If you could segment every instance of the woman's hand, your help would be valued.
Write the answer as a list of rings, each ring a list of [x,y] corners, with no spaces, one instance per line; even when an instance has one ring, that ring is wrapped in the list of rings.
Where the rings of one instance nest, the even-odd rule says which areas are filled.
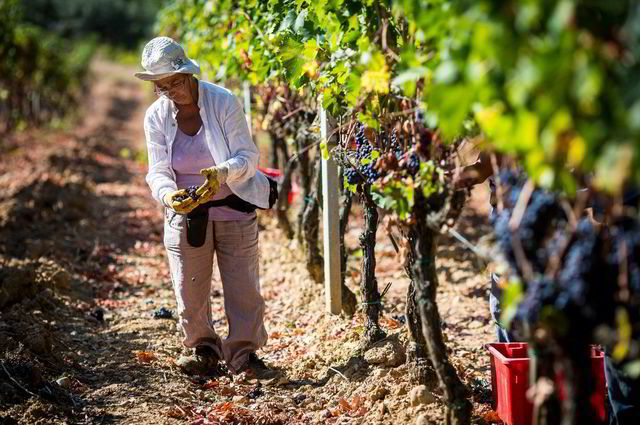
[[[177,213],[182,214],[186,214],[190,212],[200,204],[197,201],[188,196],[186,190],[182,189],[176,191],[170,192],[164,195],[163,199],[163,203]]]
[[[200,174],[204,176],[206,180],[197,190],[196,193],[200,199],[207,199],[214,195],[219,191],[221,185],[225,184],[228,174],[228,168],[223,166],[215,166],[213,167],[207,168],[200,170]]]

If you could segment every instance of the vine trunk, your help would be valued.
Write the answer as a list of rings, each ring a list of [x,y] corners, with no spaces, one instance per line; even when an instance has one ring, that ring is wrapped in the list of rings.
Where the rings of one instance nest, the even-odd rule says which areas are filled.
[[[449,361],[441,329],[441,322],[436,301],[436,295],[438,283],[435,261],[436,254],[437,232],[427,225],[427,219],[426,214],[417,214],[416,221],[416,256],[413,271],[415,278],[418,312],[420,312],[422,327],[422,332],[426,341],[428,352],[446,401],[446,425],[469,425],[471,419],[472,405],[468,398],[468,391],[459,378],[455,369]]]
[[[369,344],[383,339],[386,335],[379,325],[379,317],[381,312],[380,295],[378,291],[378,285],[375,276],[375,268],[376,264],[375,255],[376,236],[378,225],[378,216],[377,207],[371,196],[370,187],[363,187],[361,193],[364,209],[365,228],[360,237],[360,243],[363,253],[361,280],[361,289],[366,320],[365,325],[365,344]]]

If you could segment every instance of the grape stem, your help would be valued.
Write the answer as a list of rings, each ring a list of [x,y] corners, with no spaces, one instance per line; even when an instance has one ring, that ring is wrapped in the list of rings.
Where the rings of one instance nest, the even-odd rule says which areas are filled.
[[[515,206],[514,206],[511,217],[509,221],[509,229],[514,233],[519,227],[523,216],[535,187],[533,180],[529,178],[524,185],[521,191]]]
[[[301,106],[288,113],[282,117],[280,118],[283,120],[287,119],[304,109],[304,108],[305,107]]]
[[[578,195],[576,204],[573,210],[565,208],[566,200],[563,203],[563,207],[569,219],[569,227],[568,237],[564,240],[554,256],[551,257],[547,268],[545,271],[545,275],[550,276],[555,276],[559,270],[566,251],[572,242],[573,242],[577,226],[575,223],[576,222],[576,218],[585,207],[588,201],[591,197],[590,191],[585,192],[579,192]]]

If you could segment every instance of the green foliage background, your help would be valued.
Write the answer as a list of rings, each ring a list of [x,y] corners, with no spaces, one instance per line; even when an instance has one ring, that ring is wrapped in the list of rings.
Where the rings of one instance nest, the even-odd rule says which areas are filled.
[[[136,48],[150,37],[156,13],[164,1],[158,0],[139,0],[135,1],[115,0],[0,0],[0,55],[3,59],[0,63],[0,133],[22,128],[31,123],[40,124],[59,123],[66,114],[73,109],[85,90],[91,60],[99,46],[105,46],[107,52],[119,52]],[[136,64],[140,54],[136,51]]]
[[[152,26],[155,20],[157,11],[165,4],[165,0],[55,0],[22,0],[23,9],[30,12],[24,14],[24,21],[35,25],[66,38],[75,39],[93,36],[100,42],[115,46],[131,49],[137,48],[139,43],[152,35]]]
[[[327,0],[211,1],[177,0],[162,11],[156,31],[179,38],[196,58],[207,64],[214,80],[223,81],[232,78],[246,78],[254,84],[282,78],[295,88],[305,88],[323,96],[324,105],[334,116],[356,114],[367,124],[376,128],[389,112],[385,98],[392,94],[419,98],[431,124],[437,125],[443,136],[448,139],[473,132],[489,147],[517,156],[539,185],[575,192],[574,170],[594,175],[599,189],[617,192],[625,180],[640,178],[640,90],[639,67],[640,3],[628,0],[595,1],[591,0],[477,0],[473,1],[425,0],[380,1]]]

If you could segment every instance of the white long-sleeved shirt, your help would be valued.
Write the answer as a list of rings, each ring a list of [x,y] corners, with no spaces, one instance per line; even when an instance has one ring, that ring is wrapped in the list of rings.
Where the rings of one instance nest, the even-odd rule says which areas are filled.
[[[242,107],[233,93],[222,87],[208,82],[198,81],[198,105],[205,132],[206,143],[216,164],[220,166],[227,166],[229,171],[226,182],[233,193],[242,199],[261,208],[268,208],[269,192],[269,184],[267,179],[257,168],[260,153],[251,138]],[[148,152],[148,162],[149,168],[146,178],[154,199],[161,203],[165,193],[177,190],[176,175],[171,165],[172,147],[177,129],[177,108],[173,101],[163,96],[157,99],[146,111],[144,122],[144,128]]]

